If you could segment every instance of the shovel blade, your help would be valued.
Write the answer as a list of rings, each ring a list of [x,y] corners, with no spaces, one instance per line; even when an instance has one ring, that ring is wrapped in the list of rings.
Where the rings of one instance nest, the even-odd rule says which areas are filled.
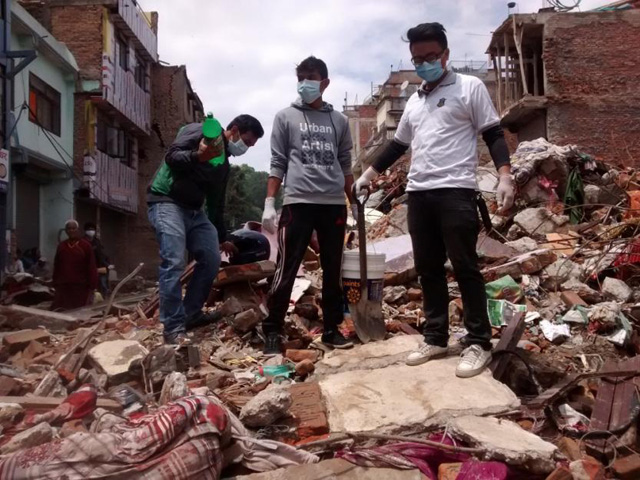
[[[372,301],[366,299],[362,299],[357,303],[349,306],[356,333],[362,343],[367,343],[371,341],[383,340],[386,335],[386,327],[382,311],[381,306],[378,302]]]

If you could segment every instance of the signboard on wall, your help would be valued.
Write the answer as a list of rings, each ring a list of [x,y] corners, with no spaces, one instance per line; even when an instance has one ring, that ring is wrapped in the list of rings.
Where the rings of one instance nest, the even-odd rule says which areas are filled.
[[[4,149],[0,149],[0,192],[4,193],[8,192],[7,191],[9,180],[9,154],[8,150]]]

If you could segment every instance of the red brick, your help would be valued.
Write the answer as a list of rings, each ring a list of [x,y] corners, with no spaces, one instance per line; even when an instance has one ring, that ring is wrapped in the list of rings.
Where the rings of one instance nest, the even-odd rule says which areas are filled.
[[[556,444],[561,453],[563,454],[571,461],[578,460],[583,457],[578,443],[574,440],[570,438],[566,437],[562,437]]]
[[[613,465],[613,470],[617,475],[620,480],[635,480],[640,478],[640,455],[634,454],[623,458],[618,458]]]
[[[312,436],[317,436],[329,433],[329,428],[327,415],[318,382],[307,382],[293,385],[289,388],[292,396],[292,405],[289,411],[297,421],[297,429],[298,437],[302,439]]]
[[[422,290],[417,288],[410,288],[407,293],[408,298],[410,301],[414,301],[418,302],[422,300]]]
[[[296,374],[302,377],[304,377],[311,373],[315,370],[315,365],[310,359],[306,359],[296,364],[295,369]]]
[[[20,390],[20,386],[17,380],[13,378],[7,376],[1,375],[0,378],[0,396],[9,396],[15,394]]]
[[[313,362],[317,361],[318,356],[318,352],[315,350],[286,350],[285,357],[290,360],[297,363],[305,360],[309,360]]]
[[[8,346],[9,350],[14,352],[25,348],[30,342],[35,341],[45,343],[49,341],[50,335],[48,331],[41,329],[36,329],[32,330],[27,330],[8,335],[4,337],[4,343]]]
[[[574,307],[572,306],[578,305],[586,307],[588,306],[586,302],[574,291],[563,291],[561,294],[561,298],[564,303],[569,307]]]
[[[442,463],[438,468],[438,480],[456,480],[462,467],[462,463]]]

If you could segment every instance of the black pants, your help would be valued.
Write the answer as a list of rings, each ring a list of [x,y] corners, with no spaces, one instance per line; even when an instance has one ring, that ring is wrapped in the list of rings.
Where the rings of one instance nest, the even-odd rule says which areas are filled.
[[[323,271],[322,304],[325,332],[335,331],[343,319],[343,297],[341,279],[342,256],[345,232],[346,214],[346,207],[341,205],[292,204],[283,207],[278,228],[278,254],[277,267],[268,301],[269,316],[263,321],[263,329],[266,334],[282,332],[284,320],[290,301],[290,297],[298,269],[310,242],[313,231],[316,230],[320,249],[320,260]]]
[[[463,342],[467,344],[479,344],[485,349],[490,349],[491,329],[487,311],[487,303],[484,282],[479,269],[476,246],[479,230],[479,222],[474,189],[446,188],[409,193],[408,208],[408,224],[413,246],[415,265],[423,289],[424,311],[427,320],[424,327],[424,334],[426,343],[443,347],[447,346],[449,336],[448,327],[448,309],[449,297],[444,265],[448,256],[452,263],[456,279],[460,288],[464,312],[464,324],[468,332]]]

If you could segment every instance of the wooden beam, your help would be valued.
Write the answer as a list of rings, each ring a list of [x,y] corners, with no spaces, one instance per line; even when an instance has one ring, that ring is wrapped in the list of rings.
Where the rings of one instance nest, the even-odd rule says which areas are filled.
[[[497,84],[497,104],[498,112],[502,115],[502,83],[500,62],[499,48],[498,51],[498,60],[496,60],[496,56],[492,57]]]
[[[538,75],[538,62],[539,56],[537,52],[534,52],[533,57],[533,72],[534,80],[533,82],[534,96],[539,96],[540,94]]]
[[[523,60],[522,42],[524,31],[524,24],[518,30],[518,27],[515,16],[513,16],[513,35],[515,44],[519,59],[520,71],[521,75],[522,87],[522,91],[524,95],[529,95]]]
[[[504,34],[505,54],[505,109],[510,106],[511,102],[512,95],[510,89],[510,62],[509,57],[510,53],[509,42],[509,38],[507,33],[505,30]]]
[[[493,373],[493,377],[497,380],[501,380],[513,358],[511,355],[498,353],[502,351],[515,351],[516,347],[522,336],[526,327],[523,312],[516,312],[512,317],[507,319],[508,323],[502,334],[494,353],[494,359],[489,367]]]

